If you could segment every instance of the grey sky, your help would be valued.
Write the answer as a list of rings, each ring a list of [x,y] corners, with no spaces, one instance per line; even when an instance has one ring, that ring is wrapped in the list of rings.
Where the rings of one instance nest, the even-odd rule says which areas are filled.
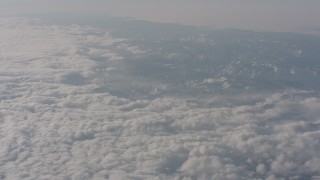
[[[126,16],[160,22],[171,22],[220,28],[230,27],[239,28],[261,30],[286,31],[293,31],[314,33],[320,26],[319,20],[320,18],[320,0],[89,0],[10,0],[0,0],[0,11],[2,14],[13,13],[64,12],[78,12],[105,13],[118,16]]]

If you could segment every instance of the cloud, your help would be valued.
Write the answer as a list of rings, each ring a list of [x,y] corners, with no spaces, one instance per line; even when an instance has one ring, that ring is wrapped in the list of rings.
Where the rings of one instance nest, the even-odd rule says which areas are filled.
[[[246,96],[236,95],[225,101],[225,96],[209,97],[205,99],[188,97],[168,96],[155,96],[158,98],[144,98],[121,96],[117,92],[136,93],[130,87],[140,87],[142,83],[135,86],[129,83],[146,82],[125,73],[126,67],[121,60],[128,54],[139,57],[143,51],[136,46],[129,47],[127,40],[114,38],[102,30],[78,25],[68,26],[44,25],[35,20],[16,18],[1,18],[0,46],[3,50],[1,56],[0,79],[1,83],[0,92],[0,179],[278,179],[282,178],[295,179],[312,179],[320,176],[320,157],[319,150],[320,122],[319,117],[320,97],[315,92],[287,91],[266,95]],[[149,94],[154,87],[166,89],[165,85],[154,82],[142,87]],[[222,102],[237,98],[237,103],[231,104]],[[206,83],[217,80],[206,79]]]

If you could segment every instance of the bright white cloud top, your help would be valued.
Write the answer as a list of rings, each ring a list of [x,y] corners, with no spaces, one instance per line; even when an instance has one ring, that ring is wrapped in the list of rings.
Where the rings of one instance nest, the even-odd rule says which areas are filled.
[[[131,179],[267,179],[320,179],[320,98],[318,92],[287,89],[252,95],[242,94],[229,101],[233,97],[216,94],[208,96],[204,99],[200,96],[178,95],[183,89],[176,89],[174,80],[163,81],[158,79],[150,80],[148,76],[155,76],[156,71],[131,72],[133,65],[127,62],[128,57],[139,64],[139,60],[151,54],[155,57],[165,56],[168,62],[161,66],[175,69],[174,63],[185,56],[178,53],[165,54],[155,45],[142,40],[137,41],[116,37],[103,29],[80,25],[58,25],[46,24],[35,18],[0,18],[0,59],[1,63],[0,72],[0,179],[108,179],[112,180]],[[238,67],[236,62],[226,66],[223,77],[210,77],[185,82],[184,86],[192,89],[199,93],[206,89],[211,93],[211,85],[217,84],[222,91],[232,88],[236,82],[229,81],[230,77],[225,77]],[[293,67],[288,68],[276,67],[266,64],[270,71],[290,74]],[[298,57],[303,53],[298,47],[292,46],[296,48],[289,52],[290,57]],[[199,43],[218,44],[200,36],[195,42]],[[316,69],[309,69],[307,76],[317,78]],[[188,75],[178,72],[175,78],[188,78]],[[179,39],[190,45],[192,38]],[[153,68],[152,64],[143,64],[147,67]],[[191,74],[198,72],[190,70]],[[298,69],[297,73],[303,72]]]

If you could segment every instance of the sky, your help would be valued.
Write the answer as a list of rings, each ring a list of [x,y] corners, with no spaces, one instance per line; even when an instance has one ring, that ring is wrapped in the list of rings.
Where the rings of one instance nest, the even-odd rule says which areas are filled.
[[[69,0],[65,1],[59,0],[0,0],[0,14],[31,13],[62,12],[79,13],[83,12],[90,13],[104,13],[117,16],[135,17],[141,19],[159,22],[167,22],[201,26],[207,26],[215,28],[235,28],[261,30],[300,32],[319,34],[320,25],[319,21],[320,13],[318,10],[320,6],[320,1],[316,0],[262,0],[258,1],[248,0],[230,0],[226,1],[220,0],[164,0],[160,1],[152,0],[92,0],[88,1],[82,0]]]

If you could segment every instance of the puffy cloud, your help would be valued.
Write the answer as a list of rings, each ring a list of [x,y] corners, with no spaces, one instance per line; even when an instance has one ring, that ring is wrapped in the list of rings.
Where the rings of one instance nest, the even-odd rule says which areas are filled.
[[[278,179],[282,178],[295,179],[317,179],[320,175],[320,142],[320,121],[319,117],[320,99],[317,93],[290,91],[275,93],[271,95],[261,95],[253,96],[236,95],[225,100],[225,96],[202,98],[170,96],[155,96],[158,98],[143,98],[122,96],[119,92],[123,91],[134,94],[129,85],[120,83],[133,81],[137,83],[143,82],[127,75],[121,59],[126,57],[126,52],[131,51],[131,55],[141,56],[141,51],[135,46],[128,49],[128,43],[123,39],[115,39],[102,30],[76,25],[70,26],[44,25],[33,20],[16,18],[12,19],[1,18],[2,32],[0,37],[1,55],[0,79],[1,83],[0,92],[0,179]],[[152,87],[146,86],[148,94],[155,88],[166,89],[166,84],[150,83]],[[233,98],[237,102],[230,105],[228,101]],[[212,83],[208,78],[205,83]]]

